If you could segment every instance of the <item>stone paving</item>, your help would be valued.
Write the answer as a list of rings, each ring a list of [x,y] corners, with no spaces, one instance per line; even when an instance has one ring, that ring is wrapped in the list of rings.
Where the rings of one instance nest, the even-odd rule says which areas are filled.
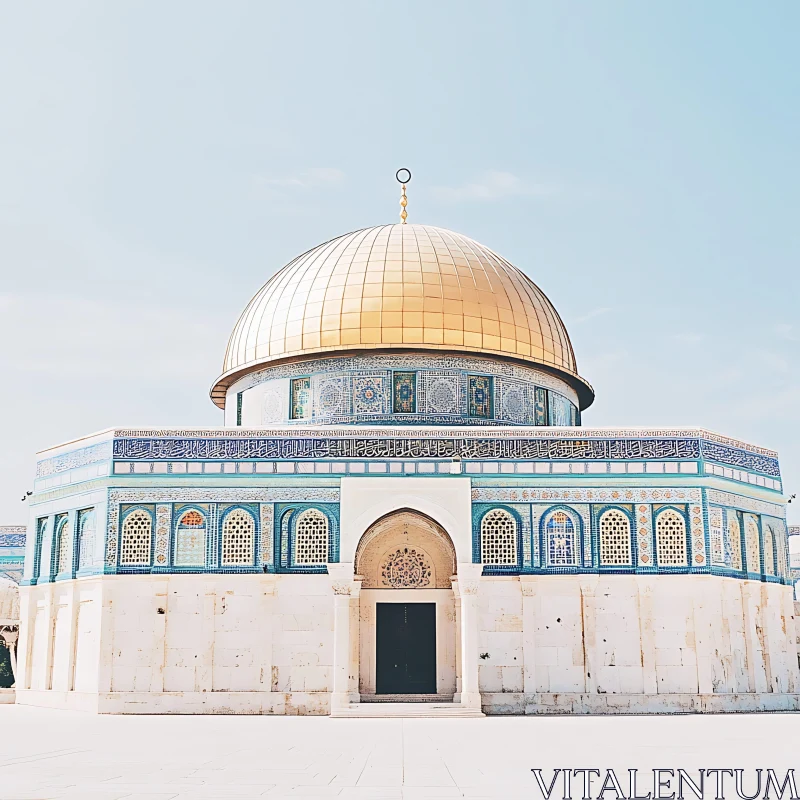
[[[98,716],[17,706],[0,706],[0,800],[42,800],[52,797],[91,800],[153,800],[232,798],[336,798],[347,800],[450,798],[541,798],[529,769],[543,767],[546,777],[554,767],[613,767],[620,776],[629,766],[648,771],[655,767],[800,768],[800,714],[649,717],[578,717],[450,719],[333,719],[321,717],[189,716]],[[578,800],[582,793],[576,784],[571,795]]]

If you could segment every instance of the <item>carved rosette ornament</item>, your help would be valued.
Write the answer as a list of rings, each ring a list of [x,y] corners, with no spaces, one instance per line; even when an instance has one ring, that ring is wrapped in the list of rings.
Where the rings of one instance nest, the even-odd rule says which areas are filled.
[[[432,569],[428,558],[420,551],[413,548],[403,547],[390,554],[381,566],[381,582],[383,586],[391,588],[424,588],[431,584]]]

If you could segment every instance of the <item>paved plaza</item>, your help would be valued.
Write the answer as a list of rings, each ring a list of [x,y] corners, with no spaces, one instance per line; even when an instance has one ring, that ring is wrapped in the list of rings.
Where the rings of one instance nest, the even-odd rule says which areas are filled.
[[[450,719],[332,719],[324,717],[202,716],[100,716],[13,706],[0,706],[0,799],[163,800],[198,798],[379,798],[541,798],[530,771],[532,767],[544,767],[546,777],[554,767],[613,767],[618,773],[632,766],[647,771],[655,767],[692,768],[731,767],[784,769],[799,766],[800,714],[676,716],[672,717],[590,717]],[[582,796],[576,784],[572,797]]]

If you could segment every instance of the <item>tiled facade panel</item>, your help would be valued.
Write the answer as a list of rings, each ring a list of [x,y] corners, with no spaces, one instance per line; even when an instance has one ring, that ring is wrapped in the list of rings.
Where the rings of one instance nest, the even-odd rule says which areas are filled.
[[[343,424],[377,422],[391,424],[489,424],[574,426],[579,424],[578,398],[568,384],[542,371],[485,359],[430,355],[418,357],[398,356],[392,357],[337,358],[271,368],[242,380],[232,389],[226,411],[226,423],[232,426],[274,426],[296,422]],[[292,377],[301,368],[302,374]]]

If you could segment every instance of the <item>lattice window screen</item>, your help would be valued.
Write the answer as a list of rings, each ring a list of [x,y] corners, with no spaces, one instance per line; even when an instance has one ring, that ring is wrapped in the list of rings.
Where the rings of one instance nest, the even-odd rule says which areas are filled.
[[[502,509],[495,509],[488,512],[481,521],[481,560],[485,565],[506,566],[514,566],[518,565],[517,542],[517,525],[513,516],[508,512]]]
[[[255,522],[253,516],[243,509],[235,509],[226,516],[223,527],[222,540],[222,566],[249,566],[253,564],[254,556]]]
[[[756,519],[750,516],[746,516],[745,523],[745,538],[747,565],[747,571],[757,573],[761,572],[759,535],[758,526]]]
[[[768,525],[764,525],[762,530],[763,542],[764,566],[764,573],[767,575],[775,575],[774,542],[774,538],[772,528]]]
[[[294,563],[299,566],[325,565],[328,560],[329,534],[329,525],[327,517],[320,511],[316,509],[308,509],[300,514],[296,521],[293,555]]]
[[[613,509],[603,513],[600,519],[600,563],[605,566],[628,566],[632,565],[631,532],[629,517],[621,511]]]
[[[547,540],[546,544],[548,564],[552,566],[576,566],[577,551],[575,525],[573,521],[565,511],[555,511],[549,518],[546,525],[546,534]]]
[[[668,509],[659,514],[656,521],[656,530],[658,562],[660,566],[686,566],[687,562],[686,539],[686,526],[684,518],[676,511]]]
[[[70,552],[70,548],[69,523],[67,518],[62,520],[58,530],[58,546],[57,565],[56,574],[63,574],[71,571],[69,562]]]
[[[142,509],[138,509],[129,513],[124,520],[122,531],[120,554],[120,565],[141,566],[151,564],[152,518],[148,512]]]
[[[731,569],[742,570],[741,538],[741,531],[738,517],[734,514],[730,514],[728,518],[728,533],[730,553],[730,565]]]
[[[175,566],[205,566],[206,560],[206,520],[203,514],[193,509],[184,513],[179,520],[176,531]]]
[[[78,527],[79,527],[78,540],[78,565],[79,569],[94,565],[95,549],[95,514],[94,509],[80,513]]]

